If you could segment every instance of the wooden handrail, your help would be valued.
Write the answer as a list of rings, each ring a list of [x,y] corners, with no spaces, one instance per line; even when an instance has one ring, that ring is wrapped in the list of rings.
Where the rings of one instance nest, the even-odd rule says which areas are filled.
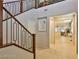
[[[13,45],[18,47],[31,53],[33,53],[33,52],[20,46],[16,44],[13,44]]]
[[[9,44],[1,46],[0,49],[3,48],[8,47],[13,45],[24,50],[29,51],[27,52],[33,53],[33,52],[22,47],[14,43],[9,43]]]
[[[25,25],[23,25],[11,14],[7,9],[3,7],[3,8],[12,18],[24,28],[31,36],[32,34],[23,26]]]

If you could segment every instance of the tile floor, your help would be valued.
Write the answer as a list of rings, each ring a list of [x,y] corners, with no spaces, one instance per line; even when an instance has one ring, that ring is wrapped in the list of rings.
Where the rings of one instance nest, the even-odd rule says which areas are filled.
[[[59,39],[60,38],[56,39],[55,44],[52,45],[51,43],[51,48],[48,49],[38,50],[37,51],[36,59],[77,59],[77,53],[76,55],[75,51],[72,41],[70,41],[70,37],[66,37],[62,36],[63,37],[59,37],[61,38]]]

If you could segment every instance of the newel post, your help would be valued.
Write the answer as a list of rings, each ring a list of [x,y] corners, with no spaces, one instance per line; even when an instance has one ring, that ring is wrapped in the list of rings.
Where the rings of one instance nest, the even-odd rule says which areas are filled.
[[[3,45],[3,26],[2,22],[3,18],[3,0],[0,0],[0,47],[4,46]]]
[[[31,34],[33,35],[33,47],[34,59],[36,59],[36,45],[35,34]]]

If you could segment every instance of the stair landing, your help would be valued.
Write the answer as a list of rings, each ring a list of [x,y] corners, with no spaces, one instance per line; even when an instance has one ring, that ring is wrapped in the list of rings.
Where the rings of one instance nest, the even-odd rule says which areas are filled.
[[[0,59],[33,59],[33,54],[24,50],[21,49],[13,45],[8,47],[2,48],[0,50]]]

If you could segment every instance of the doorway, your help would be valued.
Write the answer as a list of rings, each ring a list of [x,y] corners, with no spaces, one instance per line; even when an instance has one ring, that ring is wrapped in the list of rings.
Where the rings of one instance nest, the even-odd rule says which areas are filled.
[[[68,56],[65,58],[69,58],[72,59],[72,55],[73,57],[73,59],[76,59],[77,57],[77,20],[76,16],[77,18],[76,13],[71,13],[69,14],[68,14],[56,16],[51,17],[49,23],[50,21],[49,26],[49,44],[50,48],[52,48],[60,52],[63,56],[61,57],[65,56],[63,57]]]

